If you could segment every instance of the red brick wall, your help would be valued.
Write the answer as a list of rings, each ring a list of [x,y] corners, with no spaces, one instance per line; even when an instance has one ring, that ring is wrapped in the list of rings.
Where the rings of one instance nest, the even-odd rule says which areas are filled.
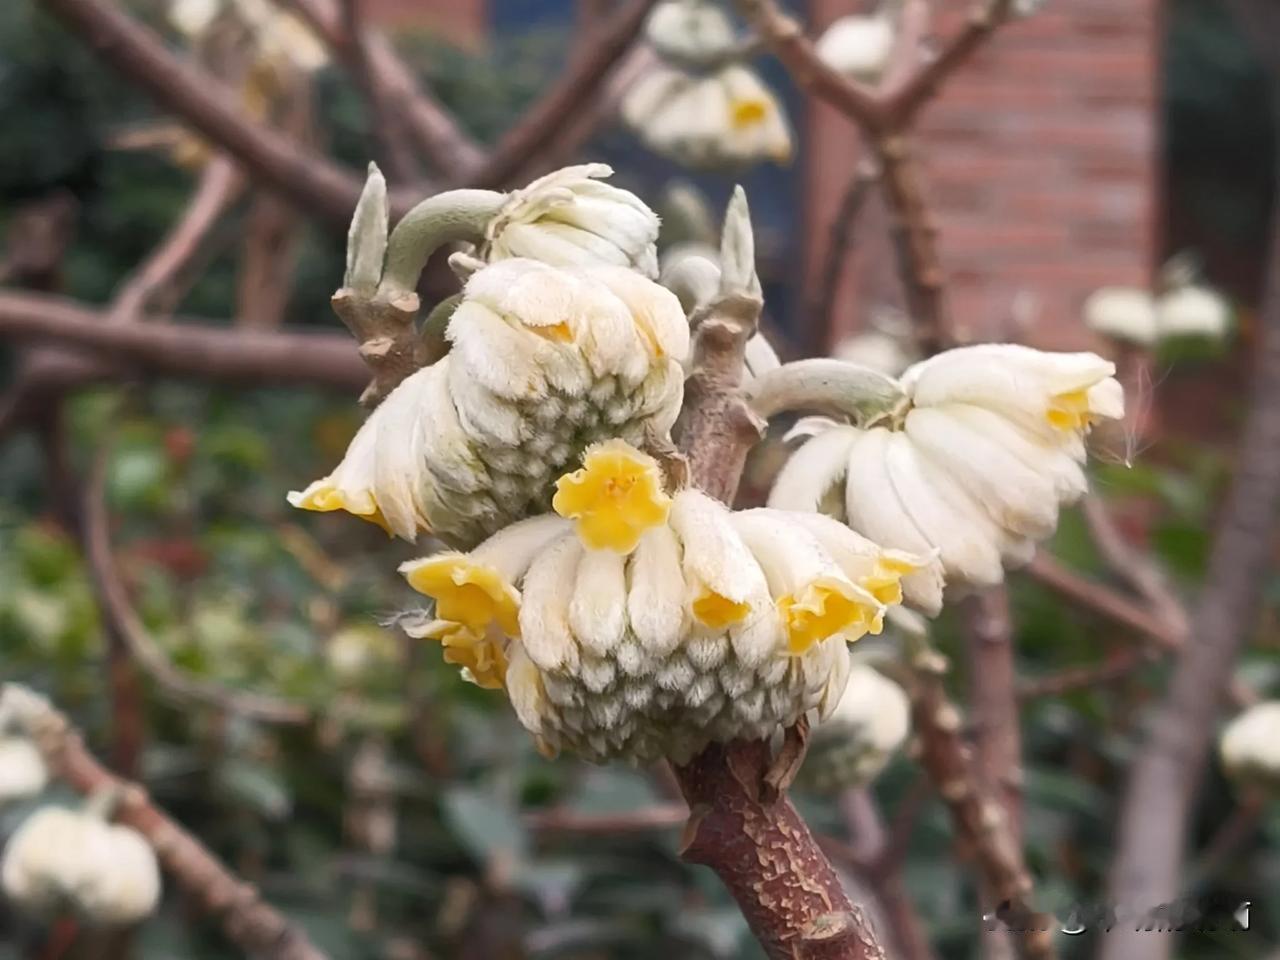
[[[1155,258],[1158,116],[1158,0],[1052,0],[1039,15],[1009,24],[948,86],[924,116],[920,146],[928,178],[926,189],[937,212],[943,261],[949,277],[952,315],[958,326],[980,337],[999,337],[1011,321],[1027,324],[1023,337],[1044,346],[1078,346],[1086,336],[1078,321],[1079,306],[1088,293],[1102,284],[1146,284]],[[833,217],[859,149],[850,125],[827,106],[816,106],[808,119],[806,277],[811,284],[820,272]],[[859,226],[860,243],[838,295],[834,339],[859,328],[876,301],[899,302],[890,251],[877,239],[884,215],[873,208]],[[815,29],[853,8],[849,0],[811,0],[810,10]],[[935,28],[939,36],[953,29],[967,4],[956,0]]]
[[[477,46],[482,42],[488,28],[488,0],[368,0],[369,14],[380,23],[391,26],[403,26],[434,31],[454,43],[467,47]]]

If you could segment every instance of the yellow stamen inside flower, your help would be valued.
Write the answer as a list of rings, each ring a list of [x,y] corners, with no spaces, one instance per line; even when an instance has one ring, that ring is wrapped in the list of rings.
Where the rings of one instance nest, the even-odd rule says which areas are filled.
[[[769,103],[761,98],[753,97],[732,100],[730,104],[730,116],[731,124],[735,130],[741,130],[757,124],[765,120],[769,111]]]
[[[508,636],[519,636],[518,621],[520,594],[497,569],[474,561],[462,553],[446,553],[401,564],[400,570],[412,587],[436,601],[436,612],[441,619],[460,623],[475,631],[483,631],[493,622]]]
[[[427,626],[420,636],[442,642],[444,662],[461,666],[470,681],[485,689],[503,689],[508,662],[503,646],[487,634],[475,631],[463,624],[447,620],[436,620]]]
[[[1092,423],[1093,417],[1089,405],[1087,390],[1077,390],[1051,396],[1045,415],[1049,423],[1057,429],[1065,431],[1075,431],[1083,429]]]
[[[589,549],[609,549],[622,554],[630,553],[636,546],[645,530],[666,521],[672,500],[662,490],[662,477],[657,461],[621,440],[610,440],[589,449],[583,460],[583,468],[558,478],[551,507],[562,517],[575,520],[578,537]]]
[[[748,615],[751,609],[749,603],[733,601],[711,590],[703,590],[693,601],[691,605],[694,617],[701,623],[714,629],[722,629],[740,621]]]
[[[918,558],[900,551],[889,550],[882,553],[877,559],[872,571],[866,576],[859,580],[859,585],[870,594],[880,603],[887,606],[902,603],[903,593],[900,582],[902,577],[920,569],[923,565]]]
[[[851,584],[832,577],[822,577],[804,586],[801,590],[777,599],[777,606],[787,632],[789,652],[795,655],[803,654],[815,644],[822,642],[837,634],[846,634],[848,639],[856,639],[866,632],[878,634],[882,627],[883,608],[866,597],[859,597]]]
[[[291,492],[288,496],[288,503],[297,508],[320,512],[344,511],[379,526],[391,537],[393,533],[372,492],[362,491],[357,494],[349,494],[334,486],[325,479],[314,483],[301,492]]]

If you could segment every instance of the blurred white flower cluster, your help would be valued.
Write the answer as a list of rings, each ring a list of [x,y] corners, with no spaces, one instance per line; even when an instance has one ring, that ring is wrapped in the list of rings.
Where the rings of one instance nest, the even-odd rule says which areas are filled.
[[[1265,701],[1250,706],[1230,722],[1222,732],[1219,743],[1219,751],[1224,769],[1232,779],[1243,786],[1274,792],[1280,789],[1280,701]]]
[[[1164,340],[1179,338],[1222,339],[1230,332],[1232,313],[1231,305],[1221,294],[1195,281],[1195,268],[1188,257],[1179,254],[1161,270],[1158,295],[1140,288],[1106,287],[1094,291],[1085,301],[1083,314],[1086,325],[1096,332],[1116,340],[1144,347],[1150,347]]]
[[[830,715],[813,730],[803,772],[806,784],[817,793],[833,793],[847,788],[864,786],[876,778],[906,742],[910,733],[910,701],[902,687],[867,663],[853,663],[844,693]]]
[[[621,103],[622,120],[651,150],[694,168],[745,165],[765,160],[786,164],[792,155],[792,135],[779,98],[753,70],[739,62],[734,50],[739,44],[727,16],[718,6],[702,0],[666,0],[655,7],[646,25],[646,38],[661,61],[634,84]]]
[[[155,855],[145,839],[129,827],[109,824],[93,808],[81,811],[49,806],[40,809],[27,818],[7,842],[0,870],[0,880],[7,900],[33,916],[51,916],[69,909],[93,925],[116,926],[135,923],[155,910],[162,889]]]
[[[693,324],[718,297],[760,297],[745,195],[734,194],[719,248],[668,259],[655,282],[657,217],[635,196],[598,181],[609,169],[595,165],[558,171],[511,195],[459,190],[428,198],[389,232],[384,183],[374,170],[353,222],[344,297],[360,336],[365,318],[414,320],[418,274],[441,242],[468,241],[472,252],[450,259],[464,281],[461,293],[430,314],[447,316],[447,354],[403,379],[371,414],[334,472],[289,497],[300,508],[349,511],[409,540],[426,531],[448,548],[402,565],[406,580],[431,603],[397,621],[410,636],[434,642],[470,683],[506,692],[520,721],[547,754],[569,749],[590,759],[687,760],[711,741],[766,737],[811,713],[828,716],[845,695],[850,642],[881,631],[887,611],[906,600],[929,614],[940,609],[945,577],[991,584],[1055,527],[1059,506],[1084,492],[1084,436],[1095,419],[1120,417],[1124,402],[1111,364],[1091,354],[1050,354],[1006,344],[952,350],[908,367],[898,379],[836,359],[782,365],[758,334],[747,342],[743,399],[785,398],[765,413],[835,407],[848,419],[807,418],[796,429],[809,437],[783,467],[766,508],[731,510],[690,485],[669,434],[681,411]],[[845,698],[843,779],[870,778],[904,735],[901,703],[888,681],[867,674]],[[334,644],[334,669],[361,670],[364,652]],[[375,336],[361,342],[367,356],[390,348]]]

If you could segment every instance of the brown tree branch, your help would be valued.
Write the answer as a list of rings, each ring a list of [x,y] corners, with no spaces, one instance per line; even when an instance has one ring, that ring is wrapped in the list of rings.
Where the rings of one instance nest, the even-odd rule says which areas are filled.
[[[887,112],[903,123],[912,122],[923,106],[938,93],[945,81],[970,59],[977,50],[986,43],[995,31],[1010,15],[1013,0],[980,0],[971,10],[962,29],[946,43],[939,53],[887,95]]]
[[[527,827],[543,833],[571,833],[577,835],[615,836],[621,833],[645,832],[666,829],[682,825],[688,820],[689,810],[683,803],[652,804],[653,805],[619,813],[591,814],[559,807],[525,813],[523,819]]]
[[[684,859],[711,867],[730,891],[766,953],[777,960],[869,960],[886,956],[862,910],[850,902],[837,875],[784,791],[766,787],[777,782],[775,764],[767,743],[736,741],[712,745],[675,773],[691,813],[681,848]],[[761,437],[763,425],[741,395],[745,343],[755,333],[762,307],[744,196],[739,189],[732,202],[722,241],[722,277],[719,297],[695,314],[694,355],[681,418],[680,442],[693,484],[727,504],[735,497],[747,450]]]
[[[1192,616],[1192,641],[1183,645],[1166,696],[1150,718],[1144,744],[1133,763],[1121,815],[1109,894],[1114,902],[1153,906],[1170,900],[1178,894],[1188,822],[1209,749],[1217,714],[1229,689],[1232,671],[1256,620],[1266,571],[1270,570],[1280,490],[1280,216],[1273,215],[1257,368],[1232,484],[1212,547],[1205,584]],[[1103,941],[1102,960],[1162,960],[1170,955],[1173,937],[1168,934],[1116,929]]]
[[[1007,589],[1001,585],[982,590],[965,602],[965,632],[971,724],[974,731],[974,771],[984,792],[998,799],[1002,807],[1011,845],[1020,850],[1022,843],[1021,817],[1022,781],[1021,744],[1014,660],[1013,633]],[[1009,931],[997,926],[984,926],[982,933],[986,956],[993,960],[1002,956],[1013,957],[1013,949]],[[984,914],[996,908],[1000,902],[988,883],[983,898]]]
[[[656,0],[629,0],[592,32],[588,48],[572,58],[561,77],[533,104],[496,144],[487,160],[465,180],[470,187],[499,188],[518,178],[530,162],[555,141],[573,120],[582,104],[595,94],[601,82],[637,38],[643,23]]]
[[[975,732],[975,768],[986,789],[1000,798],[1008,821],[1010,836],[1015,844],[1021,844],[1021,808],[1023,776],[1018,708],[1015,693],[1015,670],[1013,648],[1013,630],[1007,589],[1002,585],[981,591],[966,602],[966,644],[970,686],[970,713]]]
[[[342,11],[342,34],[340,46],[343,56],[358,84],[364,91],[373,121],[374,133],[381,146],[386,168],[392,182],[401,183],[415,179],[418,174],[417,163],[407,136],[407,132],[390,98],[376,66],[371,37],[365,21],[364,0],[339,0]]]
[[[1094,542],[1104,560],[1113,572],[1124,579],[1137,594],[1144,599],[1152,612],[1166,624],[1171,635],[1185,637],[1189,628],[1187,611],[1180,600],[1170,587],[1167,580],[1151,556],[1133,547],[1123,536],[1105,502],[1095,495],[1086,497],[1082,503],[1082,511]]]
[[[894,957],[900,960],[934,960],[934,954],[920,916],[902,878],[902,860],[894,846],[900,837],[887,831],[873,797],[867,788],[845,790],[838,800],[851,844],[850,856],[844,858],[847,866],[860,876],[873,896],[889,932]],[[914,789],[899,812],[913,813],[923,792]]]
[[[240,103],[228,87],[209,72],[172,54],[158,36],[132,18],[123,6],[106,0],[40,0],[41,5],[84,39],[107,63],[146,91],[154,99],[234,157],[253,175],[309,212],[345,227],[362,189],[362,179],[334,165],[323,156],[303,149],[263,124],[247,120]],[[412,202],[402,197],[392,205],[401,214],[407,211]]]
[[[848,255],[854,243],[859,215],[878,178],[876,171],[864,167],[855,172],[847,185],[832,223],[816,299],[810,310],[813,321],[813,329],[809,337],[812,347],[823,353],[832,347],[831,333],[835,326],[834,309],[841,282],[848,262]]]
[[[965,28],[945,46],[939,57],[908,73],[902,67],[914,52],[910,37],[895,51],[894,78],[899,72],[907,74],[890,93],[878,93],[845,77],[822,62],[798,21],[782,11],[775,0],[738,0],[739,8],[803,90],[835,106],[860,127],[881,170],[884,197],[891,222],[906,302],[921,350],[928,356],[957,339],[947,319],[942,264],[937,245],[937,231],[925,203],[922,177],[913,156],[910,133],[922,107],[949,76],[971,57],[1007,17],[1012,0],[983,0],[974,9]],[[912,4],[907,33],[914,37],[919,32],[921,11]]]
[[[822,61],[800,22],[782,10],[774,0],[737,0],[738,9],[754,28],[767,47],[787,69],[795,83],[806,92],[828,102],[852,119],[865,130],[875,132],[887,131],[890,120],[884,100],[873,90],[846,77]]]
[[[303,933],[263,900],[255,888],[237,877],[190,834],[151,803],[144,789],[109,772],[89,753],[68,718],[39,695],[12,682],[0,688],[0,711],[15,721],[40,749],[52,773],[77,792],[87,795],[111,788],[121,793],[115,819],[141,833],[152,846],[163,868],[203,909],[219,919],[228,938],[248,954],[272,960],[328,960]]]
[[[943,664],[936,654],[917,658],[912,695],[912,722],[921,747],[919,760],[948,809],[960,847],[974,858],[984,887],[996,903],[1006,905],[1019,929],[1015,935],[1023,956],[1032,960],[1046,960],[1055,956],[1051,918],[1037,914],[1031,902],[1033,885],[1003,807],[975,773],[972,755],[961,734],[962,717],[947,695],[942,680]]]
[[[881,960],[886,956],[861,908],[850,902],[838,877],[805,824],[784,793],[769,803],[762,800],[761,788],[772,762],[766,743],[737,741],[728,745],[712,744],[689,764],[675,771],[691,811],[681,850],[684,859],[712,867],[734,897],[767,955],[775,960]]]
[[[1162,650],[1169,651],[1180,648],[1187,634],[1177,632],[1169,623],[1142,605],[1106,586],[1067,568],[1048,553],[1039,551],[1024,569],[1025,573],[1066,599],[1140,635]]]
[[[83,366],[84,373],[107,374],[102,361],[128,364],[150,373],[188,375],[201,379],[272,384],[298,384],[357,391],[367,380],[367,370],[349,336],[335,334],[291,332],[261,333],[212,326],[181,320],[171,325],[104,323],[99,313],[61,297],[0,291],[0,337],[20,341],[52,343],[91,352],[93,366]]]
[[[160,688],[161,692],[177,705],[186,706],[194,703],[251,720],[274,724],[301,725],[311,721],[311,712],[302,705],[275,697],[240,690],[184,673],[174,666],[151,635],[134,608],[119,573],[110,542],[109,520],[105,494],[106,472],[110,451],[104,447],[96,458],[87,483],[83,510],[86,558],[101,610],[110,630],[119,638],[134,660]]]
[[[119,287],[109,308],[109,314],[116,317],[140,316],[157,306],[162,314],[174,308],[178,299],[179,276],[185,272],[197,255],[204,240],[222,215],[234,202],[245,184],[239,170],[232,158],[216,153],[202,169],[198,183],[180,218],[161,242]]]
[[[399,56],[384,33],[366,26],[364,31],[365,47],[362,52],[351,44],[336,3],[331,0],[288,0],[289,4],[324,38],[336,55],[355,71],[355,80],[363,86],[372,104],[382,102],[390,115],[403,126],[421,152],[436,169],[453,178],[461,178],[465,172],[477,168],[484,158],[484,152],[457,124],[454,118],[437,102],[421,90],[412,70]]]

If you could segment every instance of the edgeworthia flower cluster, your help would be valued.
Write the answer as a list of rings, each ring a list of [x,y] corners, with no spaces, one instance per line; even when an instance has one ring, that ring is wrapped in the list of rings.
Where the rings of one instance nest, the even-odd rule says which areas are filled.
[[[1056,527],[1060,504],[1072,502],[1086,492],[1084,436],[1095,421],[1123,416],[1123,397],[1112,363],[1090,353],[1053,354],[1015,345],[993,344],[951,350],[909,367],[897,381],[835,361],[816,361],[837,393],[843,377],[851,395],[868,389],[877,396],[870,410],[851,423],[809,420],[806,440],[783,467],[768,500],[774,508],[828,512],[880,544],[926,556],[936,551],[941,568],[917,572],[903,581],[909,599],[926,612],[935,613],[942,604],[943,570],[949,578],[987,585],[1002,581],[1004,565],[1028,561],[1037,541],[1048,537]]]
[[[0,868],[0,883],[9,902],[35,916],[49,916],[70,909],[91,924],[109,926],[127,925],[141,920],[154,910],[162,891],[156,857],[146,840],[132,828],[107,823],[92,801],[85,811],[46,806],[29,816],[8,841]]]
[[[464,198],[475,209],[487,202],[493,215],[483,224],[485,263],[471,275],[446,325],[449,354],[403,379],[366,421],[333,473],[288,496],[292,505],[313,510],[345,510],[411,541],[424,530],[455,546],[469,546],[510,523],[548,508],[552,482],[593,442],[617,436],[642,444],[646,436],[665,438],[680,408],[689,327],[676,297],[640,272],[656,264],[651,246],[657,222],[637,198],[601,191],[587,174],[603,172],[598,168],[578,168],[547,178],[503,203]],[[362,286],[376,304],[382,285],[403,290],[425,261],[420,243],[401,253],[393,233],[381,279],[382,250],[362,258],[358,242],[348,270],[348,287]]]
[[[1260,788],[1270,791],[1280,790],[1280,701],[1266,701],[1247,708],[1227,725],[1220,738],[1219,751],[1224,769],[1232,779],[1243,786]]]
[[[878,547],[830,518],[765,509],[733,511],[691,488],[666,495],[657,462],[619,440],[589,450],[582,468],[561,478],[554,502],[556,514],[536,517],[502,531],[468,554],[446,552],[403,565],[408,582],[434,600],[434,614],[409,630],[443,643],[446,659],[464,665],[470,678],[484,687],[504,685],[520,720],[547,753],[569,748],[590,759],[687,760],[710,741],[766,736],[815,709],[825,714],[838,702],[847,672],[847,642],[880,631],[886,607],[901,600],[900,579],[923,564],[922,558]]]
[[[622,120],[651,150],[694,168],[744,165],[766,159],[785,164],[792,154],[792,135],[779,99],[753,70],[737,62],[732,53],[737,41],[725,13],[710,3],[675,0],[657,5],[647,23],[646,36],[661,62],[635,82],[621,104]]]
[[[834,709],[811,733],[809,749],[802,772],[805,783],[816,792],[828,793],[868,784],[880,774],[893,756],[905,744],[910,732],[910,701],[903,688],[866,663],[853,663],[844,692]]]

